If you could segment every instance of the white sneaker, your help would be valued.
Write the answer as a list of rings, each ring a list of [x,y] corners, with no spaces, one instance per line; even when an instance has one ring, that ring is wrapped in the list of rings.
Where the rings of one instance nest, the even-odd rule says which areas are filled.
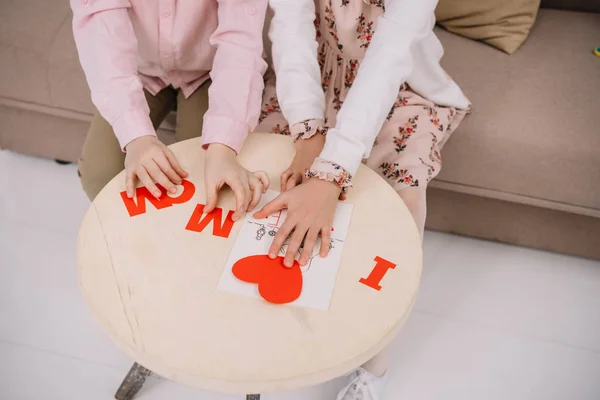
[[[349,383],[339,393],[336,400],[381,400],[387,381],[388,375],[387,371],[382,377],[377,377],[361,367],[349,374]]]

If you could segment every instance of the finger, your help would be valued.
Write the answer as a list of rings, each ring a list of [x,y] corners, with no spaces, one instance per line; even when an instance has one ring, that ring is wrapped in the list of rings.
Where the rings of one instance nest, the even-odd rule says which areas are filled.
[[[217,204],[218,198],[218,193],[219,189],[217,185],[212,183],[207,182],[206,185],[206,205],[204,209],[204,212],[208,213],[214,210]]]
[[[265,193],[268,189],[270,185],[270,181],[269,177],[267,173],[263,171],[258,171],[253,173],[254,177],[258,179],[262,186],[262,192]]]
[[[288,245],[287,251],[285,255],[284,262],[284,266],[290,268],[293,266],[295,258],[302,243],[306,234],[307,228],[300,228],[297,226]]]
[[[172,167],[165,154],[160,154],[153,158],[155,162],[161,170],[168,178],[173,184],[179,185],[182,183],[182,179]],[[173,194],[176,190],[172,192]]]
[[[302,179],[301,175],[298,173],[294,173],[287,182],[286,191],[291,189],[301,183],[301,179]]]
[[[249,189],[245,186],[239,178],[231,181],[226,181],[233,191],[236,199],[236,210],[233,215],[233,220],[236,221],[241,218],[244,214],[247,208],[248,202],[247,198]]]
[[[162,171],[154,160],[152,160],[145,165],[145,166],[152,179],[159,184],[168,191],[175,194],[177,190],[175,186],[167,177]]]
[[[328,255],[330,247],[331,239],[331,227],[329,226],[325,226],[321,231],[321,235],[320,256],[324,258]]]
[[[287,187],[287,183],[294,173],[292,169],[288,169],[282,173],[280,177],[280,189],[282,192],[286,191]]]
[[[244,214],[250,210],[250,204],[252,200],[252,189],[250,185],[249,181],[245,182],[244,183],[244,187],[246,194],[245,201],[245,205],[243,210]]]
[[[158,199],[161,195],[162,194],[158,187],[155,185],[152,179],[146,170],[143,166],[140,166],[136,172],[139,179],[146,188]]]
[[[246,212],[250,209],[249,207],[252,200],[252,190],[251,188],[248,180],[242,180],[245,194],[244,197],[244,203],[243,208],[241,212],[240,218],[245,215]]]
[[[265,205],[262,209],[255,213],[254,213],[253,217],[257,219],[261,219],[266,218],[270,215],[282,209],[286,208],[287,204],[287,198],[286,194],[281,194],[270,202]]]
[[[249,210],[251,210],[255,208],[259,202],[262,194],[262,184],[257,178],[251,177],[249,181],[249,185],[252,192],[252,199],[249,206]]]
[[[288,218],[281,227],[278,231],[273,240],[269,249],[269,257],[273,259],[276,257],[283,245],[289,235],[293,229],[295,225],[292,221]]]
[[[129,198],[133,198],[135,191],[135,177],[136,179],[135,171],[132,169],[127,169],[126,172],[126,189],[127,195]]]
[[[175,156],[170,149],[166,148],[165,149],[164,154],[176,173],[182,178],[186,178],[189,174],[182,168]]]
[[[307,264],[311,256],[317,240],[318,239],[319,229],[310,228],[304,240],[304,245],[299,259],[299,263],[303,266]]]

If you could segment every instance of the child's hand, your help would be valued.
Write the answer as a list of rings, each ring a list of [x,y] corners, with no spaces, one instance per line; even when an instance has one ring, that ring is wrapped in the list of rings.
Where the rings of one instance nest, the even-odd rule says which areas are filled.
[[[331,232],[337,200],[341,190],[335,183],[319,179],[310,179],[305,183],[281,194],[253,215],[256,219],[266,218],[273,213],[285,208],[288,210],[287,218],[275,236],[269,251],[269,258],[275,258],[288,236],[293,232],[284,260],[284,265],[291,268],[296,254],[304,240],[304,245],[299,260],[300,265],[306,265],[309,260],[318,237],[321,233],[320,257],[326,257],[329,251]]]
[[[281,193],[291,189],[294,187],[303,182],[305,170],[311,167],[314,160],[321,152],[325,143],[325,136],[318,134],[308,139],[300,139],[295,142],[296,154],[291,164],[281,175]]]
[[[208,148],[205,163],[205,179],[207,198],[207,202],[204,212],[211,212],[216,206],[218,198],[218,191],[226,184],[233,190],[236,198],[236,210],[232,218],[237,221],[249,210],[255,207],[258,203],[262,194],[268,189],[270,182],[267,174],[261,171],[252,173],[243,168],[237,161],[235,151],[225,145],[214,143]]]
[[[135,192],[136,176],[148,190],[158,199],[161,195],[161,190],[156,186],[155,182],[161,185],[167,190],[172,193],[176,193],[177,190],[175,186],[182,183],[182,179],[188,176],[188,173],[181,167],[173,153],[159,140],[154,136],[142,136],[131,141],[126,147],[125,169],[126,171],[126,190],[128,198],[132,198]]]

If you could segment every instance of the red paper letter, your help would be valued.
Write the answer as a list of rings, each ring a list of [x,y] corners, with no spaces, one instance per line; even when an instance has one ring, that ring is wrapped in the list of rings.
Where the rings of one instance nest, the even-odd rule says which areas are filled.
[[[136,199],[135,201],[127,196],[125,191],[121,192],[120,194],[130,216],[131,217],[146,213],[146,206],[145,201],[146,199],[158,209],[169,207],[175,204],[181,204],[190,200],[195,192],[195,186],[190,181],[182,180],[183,191],[178,197],[170,197],[166,194],[166,190],[161,185],[157,184],[157,186],[161,191],[161,195],[158,200],[152,195],[146,187],[140,187],[136,189]]]
[[[195,192],[195,187],[193,183],[184,179],[182,181],[183,191],[179,196],[175,197],[170,197],[172,204],[182,204],[190,200],[193,196]],[[162,188],[161,186],[161,190],[163,190]]]
[[[146,205],[145,201],[146,199],[158,209],[169,207],[172,205],[172,199],[166,195],[164,191],[162,191],[160,198],[156,199],[149,191],[146,187],[140,187],[136,189],[136,200],[128,197],[125,191],[120,193],[121,197],[130,216],[131,217],[146,213]]]
[[[377,256],[374,260],[376,264],[372,271],[367,278],[362,278],[358,281],[378,291],[382,288],[379,284],[389,269],[394,269],[397,265]]]
[[[221,227],[222,215],[222,208],[216,208],[212,211],[202,218],[203,211],[205,206],[204,204],[198,204],[195,209],[186,227],[187,230],[198,232],[202,232],[211,221],[213,221],[213,235],[221,237],[228,238],[234,223],[232,218],[233,212],[232,210],[229,211],[223,224]]]

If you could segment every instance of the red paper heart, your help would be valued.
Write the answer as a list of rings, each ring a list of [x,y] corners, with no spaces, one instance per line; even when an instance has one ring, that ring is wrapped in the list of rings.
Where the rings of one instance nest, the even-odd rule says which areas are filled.
[[[301,268],[296,260],[291,268],[285,267],[283,263],[284,257],[279,257],[272,259],[265,255],[255,255],[240,259],[232,266],[232,272],[234,276],[243,281],[257,284],[259,293],[266,301],[276,304],[284,304],[289,303],[297,299],[301,295],[303,282]]]

